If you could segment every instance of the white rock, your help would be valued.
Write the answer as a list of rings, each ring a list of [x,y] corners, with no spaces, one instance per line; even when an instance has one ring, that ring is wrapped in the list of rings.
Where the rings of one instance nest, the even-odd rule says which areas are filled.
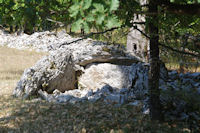
[[[131,67],[129,66],[123,66],[115,65],[107,63],[103,63],[99,64],[93,64],[89,66],[86,67],[84,74],[83,73],[79,79],[79,83],[81,87],[85,88],[89,88],[93,90],[98,90],[96,89],[101,88],[108,84],[113,88],[119,88],[117,89],[126,88],[131,88],[132,79],[129,79],[129,76]]]
[[[127,105],[138,106],[139,106],[140,102],[141,101],[135,100],[137,101],[131,102]]]

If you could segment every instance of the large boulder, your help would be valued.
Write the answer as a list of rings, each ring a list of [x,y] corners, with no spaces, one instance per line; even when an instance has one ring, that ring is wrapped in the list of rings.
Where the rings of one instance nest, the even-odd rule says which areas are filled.
[[[121,90],[122,88],[126,88],[133,91],[134,93],[134,97],[137,99],[144,99],[146,95],[148,92],[148,80],[149,64],[141,62],[137,62],[139,63],[133,63],[130,65],[121,65],[106,63],[94,63],[87,66],[86,66],[84,71],[82,75],[78,78],[79,89],[90,89],[94,91],[102,88],[106,85],[108,85],[116,90]],[[168,77],[168,73],[166,68],[165,67],[164,63],[161,63],[160,74],[160,84],[161,84],[165,83]]]
[[[106,63],[100,63],[96,64],[91,64],[86,67],[84,73],[80,76],[79,81],[79,88],[82,89],[86,89],[97,90],[102,88],[106,85],[108,85],[116,90],[119,90],[123,88],[126,88],[130,90],[132,89],[135,93],[137,97],[142,97],[146,92],[147,94],[148,84],[148,65],[144,63],[133,63],[133,64],[129,66],[112,64]]]
[[[122,104],[135,99],[143,100],[146,98],[148,91],[148,75],[149,65],[145,63],[139,62],[137,63],[133,63],[133,64],[129,66],[113,64],[109,63],[92,63],[85,67],[84,71],[80,77],[78,79],[78,89],[71,90],[63,92],[62,94],[59,90],[55,90],[52,95],[47,93],[47,92],[39,90],[39,95],[44,99],[51,102],[59,102],[57,103],[67,102],[74,103],[87,100],[94,102],[100,99],[102,99],[107,103],[115,103]]]
[[[85,100],[95,101],[102,98],[107,102],[113,102],[124,103],[130,98],[144,99],[148,91],[148,75],[149,65],[140,61],[137,57],[133,56],[126,52],[125,48],[118,45],[109,45],[105,43],[92,40],[93,39],[88,39],[67,45],[67,44],[62,46],[59,44],[53,45],[49,45],[49,49],[51,49],[48,56],[46,56],[40,60],[32,67],[24,71],[24,73],[21,78],[16,87],[13,94],[18,97],[28,98],[32,96],[38,96],[48,101],[65,102],[73,102]],[[161,70],[161,84],[164,79],[166,79],[167,71],[163,66]],[[32,36],[28,37],[30,38],[46,37],[46,33],[36,33]],[[76,40],[80,38],[73,38],[69,36],[68,43]],[[48,34],[52,35],[51,33]]]
[[[53,54],[45,57],[43,58],[39,61],[32,67],[24,71],[24,74],[23,74],[14,91],[14,95],[17,96],[21,96],[27,99],[30,95],[31,96],[37,95],[37,91],[41,89],[49,93],[53,92],[56,88],[62,92],[69,90],[74,89],[76,81],[75,76],[75,72],[73,63],[72,63],[70,55],[66,55],[65,53],[56,53],[58,54]]]
[[[131,65],[140,61],[135,57],[131,56],[125,52],[118,45],[114,46],[108,45],[104,43],[91,40],[90,38],[86,40],[82,41],[68,45],[66,45],[57,50],[51,51],[48,56],[45,57],[39,61],[32,67],[26,70],[17,85],[14,91],[14,96],[21,96],[25,98],[32,96],[37,96],[39,90],[46,91],[47,93],[51,93],[55,90],[60,90],[58,91],[64,92],[68,90],[77,89],[77,80],[79,75],[85,71],[85,67],[90,64],[95,63],[108,63],[120,65]]]

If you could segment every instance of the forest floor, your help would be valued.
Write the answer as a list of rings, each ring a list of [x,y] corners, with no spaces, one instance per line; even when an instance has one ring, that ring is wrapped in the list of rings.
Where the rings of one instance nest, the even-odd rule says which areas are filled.
[[[31,66],[40,58],[46,54],[44,53],[40,53],[27,51],[17,50],[10,48],[4,47],[0,47],[0,133],[41,133],[39,132],[46,133],[60,133],[77,132],[88,133],[92,132],[99,133],[103,132],[116,133],[124,133],[129,132],[140,133],[147,133],[145,132],[153,133],[160,132],[165,133],[169,133],[192,132],[188,128],[187,123],[183,122],[165,122],[161,123],[155,122],[151,122],[148,115],[142,114],[141,109],[143,107],[128,105],[116,106],[109,104],[104,104],[101,100],[95,103],[91,103],[65,104],[60,104],[50,103],[40,100],[24,100],[12,97],[12,92],[15,87],[17,82],[20,78],[24,70],[25,69]]]

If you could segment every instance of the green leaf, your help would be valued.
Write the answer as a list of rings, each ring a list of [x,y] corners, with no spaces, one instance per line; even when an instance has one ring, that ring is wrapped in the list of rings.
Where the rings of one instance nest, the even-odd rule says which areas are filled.
[[[92,16],[94,15],[89,14],[86,18],[87,23],[88,22],[91,22],[95,20],[96,19]]]
[[[83,7],[84,10],[89,9],[92,4],[92,0],[84,0]]]
[[[102,24],[105,18],[105,14],[99,14],[96,21],[97,24],[100,25]]]
[[[77,32],[75,31],[81,30],[83,21],[84,20],[80,19],[78,20],[72,24],[72,32]]]
[[[111,0],[110,11],[110,12],[113,11],[117,10],[119,6],[119,0]]]
[[[78,14],[80,5],[76,3],[77,4],[72,5],[69,9],[70,17],[74,17]]]
[[[88,33],[90,32],[90,28],[87,22],[84,22],[83,25],[84,30],[87,34]]]
[[[94,3],[93,5],[96,9],[96,11],[103,13],[104,13],[104,6],[103,5],[98,3]]]
[[[106,25],[107,28],[119,27],[120,26],[119,19],[118,21],[117,17],[114,17],[112,16],[108,18]]]

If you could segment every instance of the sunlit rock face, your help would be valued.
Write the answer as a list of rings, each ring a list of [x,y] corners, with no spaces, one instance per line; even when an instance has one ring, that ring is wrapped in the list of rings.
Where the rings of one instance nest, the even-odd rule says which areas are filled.
[[[133,91],[139,95],[143,95],[148,92],[146,92],[148,88],[148,66],[143,63],[133,63],[132,65],[128,66],[122,65],[118,65],[106,63],[102,63],[98,64],[92,64],[86,67],[84,73],[80,76],[79,81],[80,88],[84,89],[88,88],[92,90],[95,90],[103,88],[104,86],[108,85],[116,90],[119,90],[123,88],[126,88]],[[138,92],[143,93],[144,94],[139,94],[140,93]]]
[[[49,93],[51,93],[56,89],[57,89],[62,92],[73,89],[76,81],[75,76],[75,71],[73,65],[71,61],[71,57],[69,55],[67,56],[63,53],[58,53],[56,54],[47,56],[38,61],[34,66],[30,68],[25,70],[23,74],[14,91],[14,95],[19,97],[20,96],[26,98],[37,95],[38,90],[43,90]]]
[[[89,88],[93,90],[98,90],[96,89],[101,88],[104,86],[108,84],[113,88],[118,88],[116,89],[125,88],[131,88],[132,79],[131,74],[129,77],[129,75],[131,71],[131,67],[129,66],[125,66],[112,64],[106,63],[100,63],[96,64],[91,64],[85,68],[85,69],[84,73],[80,76],[79,81],[79,83],[80,87],[85,88]]]

